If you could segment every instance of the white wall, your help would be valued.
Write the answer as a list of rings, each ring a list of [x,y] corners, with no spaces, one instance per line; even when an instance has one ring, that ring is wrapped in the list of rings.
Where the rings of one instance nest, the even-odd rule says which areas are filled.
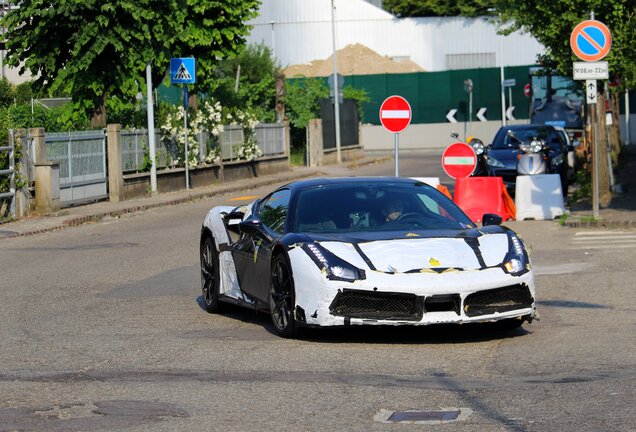
[[[336,0],[336,46],[338,50],[350,44],[360,43],[384,56],[395,57],[407,57],[429,72],[446,70],[446,54],[468,54],[495,53],[496,63],[485,67],[498,66],[502,58],[506,66],[534,64],[538,53],[544,53],[543,47],[530,35],[517,33],[507,36],[496,35],[496,26],[482,18],[412,18],[400,19],[362,0]],[[313,60],[328,58],[332,53],[331,0],[263,0],[260,10],[260,16],[249,22],[254,27],[248,39],[249,43],[263,43],[272,48],[282,67],[307,63]]]
[[[400,150],[443,149],[456,141],[449,135],[454,132],[459,134],[459,139],[464,141],[464,123],[436,123],[432,124],[411,124],[406,130],[399,134]],[[366,151],[375,151],[394,150],[394,136],[380,125],[362,124],[360,128],[360,143]],[[502,125],[501,121],[478,122],[474,121],[468,125],[466,135],[480,138],[484,144],[490,144],[495,134]],[[515,120],[507,124],[526,124],[528,120]]]
[[[630,142],[627,141],[628,136],[626,124],[626,115],[620,115],[621,127],[621,137],[624,143],[631,145],[636,145],[636,114],[631,114],[629,118],[629,138]]]

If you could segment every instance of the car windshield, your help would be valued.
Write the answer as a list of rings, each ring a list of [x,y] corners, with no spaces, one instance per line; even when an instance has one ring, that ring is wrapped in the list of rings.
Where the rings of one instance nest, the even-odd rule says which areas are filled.
[[[413,183],[389,182],[384,183],[372,182],[330,184],[300,191],[295,206],[291,227],[293,232],[338,233],[373,231],[463,229],[474,227],[472,221],[449,199],[436,189],[424,183],[414,180]]]
[[[534,138],[543,139],[547,145],[553,144],[554,139],[558,139],[553,129],[549,127],[541,127],[537,128],[528,128],[511,130],[515,137],[508,136],[508,128],[501,128],[496,135],[492,145],[492,149],[514,149],[518,148],[520,141],[524,142]]]

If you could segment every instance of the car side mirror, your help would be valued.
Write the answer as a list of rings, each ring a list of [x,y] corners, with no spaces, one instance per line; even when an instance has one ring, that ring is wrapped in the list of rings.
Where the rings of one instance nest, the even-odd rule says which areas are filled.
[[[239,223],[238,226],[241,233],[250,234],[261,234],[263,231],[263,225],[261,220],[256,218],[248,218],[248,219]]]
[[[487,213],[483,215],[482,220],[482,225],[484,226],[497,225],[501,225],[502,221],[502,217],[496,214]]]
[[[229,213],[223,215],[224,221],[225,219],[226,226],[229,230],[235,233],[239,234],[239,230],[238,225],[241,222],[245,215],[244,212],[235,210]]]

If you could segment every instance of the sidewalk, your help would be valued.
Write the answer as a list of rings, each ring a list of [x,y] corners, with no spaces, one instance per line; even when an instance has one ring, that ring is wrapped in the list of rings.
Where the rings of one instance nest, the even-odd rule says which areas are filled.
[[[47,216],[36,216],[0,225],[0,239],[10,237],[21,236],[62,229],[68,226],[73,226],[98,221],[106,217],[117,217],[127,214],[165,206],[176,205],[213,196],[229,193],[238,192],[275,183],[289,182],[303,178],[319,175],[319,171],[313,168],[303,167],[297,167],[292,170],[273,175],[265,176],[200,188],[169,193],[158,194],[143,198],[113,203],[106,201],[86,205],[64,208],[55,214]]]
[[[169,193],[158,194],[143,198],[115,203],[107,201],[61,209],[58,213],[47,216],[33,216],[17,221],[0,224],[0,239],[27,235],[64,229],[65,227],[100,221],[104,218],[115,217],[159,207],[175,205],[219,195],[244,191],[264,186],[294,181],[300,179],[325,175],[351,175],[351,170],[357,167],[371,164],[386,160],[386,158],[372,157],[365,158],[335,166],[323,166],[318,168],[304,167],[294,167],[288,171],[284,171],[280,173],[200,188]]]
[[[615,184],[620,186],[621,192],[614,193],[610,205],[606,208],[599,208],[599,219],[594,219],[591,198],[570,205],[570,213],[565,223],[566,226],[575,227],[616,228],[636,228],[636,145],[624,146],[619,166],[614,172]]]
[[[352,170],[358,167],[386,161],[387,157],[368,157],[340,165],[330,165],[317,168],[299,167],[273,175],[263,176],[230,183],[214,185],[208,187],[163,194],[116,203],[106,201],[63,209],[54,215],[46,216],[34,216],[18,221],[0,224],[0,239],[58,230],[68,227],[97,221],[109,217],[115,217],[159,207],[174,205],[224,194],[244,191],[264,186],[324,175],[331,176],[345,176],[352,175]],[[616,183],[621,185],[623,192],[615,194],[609,207],[599,209],[600,219],[594,220],[591,200],[585,200],[570,205],[570,214],[563,225],[571,227],[612,228],[636,228],[636,144],[625,148],[620,167],[615,171]]]

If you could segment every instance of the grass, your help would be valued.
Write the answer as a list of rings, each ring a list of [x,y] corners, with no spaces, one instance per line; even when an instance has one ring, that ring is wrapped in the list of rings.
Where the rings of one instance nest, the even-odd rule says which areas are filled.
[[[592,194],[591,173],[582,167],[575,172],[574,181],[578,186],[578,187],[573,193],[572,197],[574,202],[576,202],[584,198],[591,198]]]
[[[569,217],[569,213],[564,213],[558,218],[558,222],[560,226],[564,226],[566,224],[567,220]]]
[[[304,166],[306,165],[305,158],[305,150],[306,149],[303,148],[299,149],[293,149],[291,150],[290,159],[290,164],[293,166]]]

